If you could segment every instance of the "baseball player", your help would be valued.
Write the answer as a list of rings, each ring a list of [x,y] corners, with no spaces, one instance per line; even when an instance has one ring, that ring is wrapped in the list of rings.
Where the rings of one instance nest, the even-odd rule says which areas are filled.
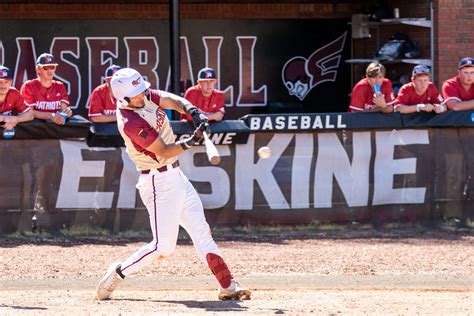
[[[106,69],[105,76],[105,83],[96,87],[91,94],[88,115],[90,122],[116,122],[116,101],[114,97],[110,88],[110,81],[114,73],[122,67],[115,65],[111,65]]]
[[[369,64],[366,70],[366,77],[358,82],[354,87],[351,94],[351,99],[349,108],[349,112],[377,111],[381,111],[385,113],[393,112],[393,107],[394,95],[391,81],[385,78],[386,70],[384,66],[378,62],[374,62]],[[380,92],[375,88],[379,87]]]
[[[446,111],[446,107],[443,103],[443,99],[435,85],[430,80],[431,71],[429,67],[425,65],[418,65],[413,68],[411,81],[401,87],[394,103],[394,111],[401,112],[401,113],[430,112],[434,111],[437,113],[441,113]]]
[[[37,57],[36,66],[37,78],[24,82],[21,88],[20,92],[27,105],[33,110],[34,117],[38,119],[50,120],[56,124],[61,125],[65,124],[65,118],[59,113],[65,113],[67,117],[72,117],[72,111],[69,106],[68,95],[63,83],[53,79],[56,69],[58,65],[55,61],[53,55],[45,53]]]
[[[99,283],[97,291],[98,300],[108,299],[112,293],[125,277],[137,272],[150,263],[170,256],[175,250],[180,225],[188,232],[199,256],[208,266],[218,281],[218,298],[222,300],[231,299],[250,299],[251,292],[234,279],[210,233],[210,228],[205,218],[202,204],[198,195],[190,182],[180,169],[177,156],[192,147],[202,136],[202,132],[207,126],[207,117],[184,98],[162,91],[150,89],[150,83],[145,81],[139,72],[130,68],[122,68],[114,74],[111,81],[111,88],[117,100],[117,126],[124,140],[128,154],[141,174],[137,184],[141,198],[149,213],[150,225],[154,239],[120,263],[113,263]],[[196,128],[193,134],[188,138],[175,142],[175,137],[164,109],[171,109],[191,115]]]
[[[197,85],[189,88],[186,90],[184,97],[204,113],[210,121],[221,121],[223,118],[225,113],[224,100],[224,94],[215,88],[217,82],[217,78],[214,69],[207,67],[202,69],[198,72]],[[183,114],[181,118],[192,122],[191,116]]]
[[[18,90],[14,87],[12,87],[13,75],[12,71],[8,68],[4,66],[0,66],[0,123],[5,130],[13,129],[17,123],[33,120],[33,114],[29,107],[27,107]]]
[[[458,66],[458,75],[444,82],[442,88],[442,92],[447,108],[454,111],[465,110],[470,110],[474,109],[474,58],[468,57],[460,59]]]

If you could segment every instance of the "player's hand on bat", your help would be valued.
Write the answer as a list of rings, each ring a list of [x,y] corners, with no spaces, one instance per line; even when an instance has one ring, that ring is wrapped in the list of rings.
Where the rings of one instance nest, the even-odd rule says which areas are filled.
[[[203,135],[203,131],[204,131],[202,126],[204,126],[204,123],[202,124],[194,130],[193,134],[194,138],[195,141],[199,141],[200,140],[204,137]]]
[[[192,108],[189,112],[192,118],[194,127],[198,129],[201,124],[202,123],[208,123],[208,119],[206,115],[200,110],[197,108]]]
[[[204,122],[200,124],[198,128],[201,132],[207,132],[205,133],[210,134],[210,126],[208,122]]]

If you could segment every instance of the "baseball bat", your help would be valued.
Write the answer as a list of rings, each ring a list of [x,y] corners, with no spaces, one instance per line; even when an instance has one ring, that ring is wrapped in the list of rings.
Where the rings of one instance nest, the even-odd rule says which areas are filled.
[[[216,147],[209,138],[209,137],[205,131],[203,131],[204,141],[209,162],[213,165],[215,165],[219,164],[221,159],[218,151]]]

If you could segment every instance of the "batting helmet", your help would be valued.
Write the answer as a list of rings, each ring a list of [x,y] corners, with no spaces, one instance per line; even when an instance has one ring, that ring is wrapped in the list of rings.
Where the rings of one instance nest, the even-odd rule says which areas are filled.
[[[119,106],[127,106],[130,98],[138,95],[148,89],[151,85],[149,82],[145,81],[140,73],[134,69],[130,68],[122,68],[114,73],[111,80],[111,86],[112,92],[116,99]]]

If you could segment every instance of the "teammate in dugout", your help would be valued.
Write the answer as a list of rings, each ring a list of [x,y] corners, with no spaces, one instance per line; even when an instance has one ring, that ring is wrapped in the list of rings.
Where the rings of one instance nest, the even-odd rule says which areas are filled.
[[[449,110],[455,111],[466,110],[474,110],[474,58],[466,57],[460,60],[458,66],[458,75],[444,82],[442,88],[442,93],[446,104]]]
[[[26,103],[32,110],[35,118],[45,120],[50,120],[56,124],[61,125],[66,124],[66,118],[72,117],[72,111],[69,106],[68,95],[63,83],[59,81],[53,80],[58,64],[54,61],[54,56],[50,54],[44,53],[37,58],[36,65],[37,78],[24,82],[20,91],[22,96]]]
[[[418,65],[413,68],[411,81],[401,87],[394,103],[394,111],[406,114],[408,113],[423,112],[430,112],[434,111],[437,113],[442,113],[446,111],[446,107],[443,103],[443,99],[435,85],[430,80],[431,71],[429,67],[425,65]]]
[[[0,125],[7,130],[14,128],[18,123],[32,120],[34,118],[31,110],[26,105],[18,90],[12,86],[13,76],[12,71],[8,68],[4,66],[0,66]]]
[[[349,108],[349,112],[380,112],[388,113],[393,112],[394,93],[391,81],[385,78],[386,70],[384,66],[377,62],[372,62],[366,69],[366,78],[362,79],[352,88],[351,99]]]
[[[113,263],[99,283],[97,291],[98,300],[108,299],[124,278],[139,271],[149,264],[170,256],[175,250],[180,225],[188,232],[199,256],[208,266],[218,281],[218,298],[222,300],[231,299],[250,299],[251,292],[236,281],[232,275],[211,235],[209,226],[205,218],[202,203],[195,189],[180,169],[177,156],[192,147],[202,136],[202,131],[206,129],[208,120],[206,116],[186,99],[164,91],[150,89],[150,85],[135,69],[124,68],[117,71],[112,77],[111,86],[113,93],[117,100],[117,126],[125,142],[128,155],[141,173],[137,185],[141,198],[149,213],[150,225],[153,236],[153,241],[139,249],[128,258],[119,263]],[[191,115],[196,128],[191,136],[185,139],[175,142],[175,137],[164,109],[170,109]]]
[[[106,69],[105,76],[105,83],[98,86],[94,89],[91,95],[88,113],[89,120],[92,122],[116,122],[116,100],[111,91],[110,86],[110,81],[113,75],[117,70],[121,69],[121,67],[116,65],[111,65]]]
[[[186,90],[184,97],[199,109],[208,117],[209,121],[221,121],[223,118],[225,113],[224,100],[224,94],[215,88],[217,82],[217,78],[214,69],[207,67],[202,69],[198,72],[197,85],[191,87]],[[190,115],[182,114],[180,119],[185,120],[192,121],[192,117]]]

